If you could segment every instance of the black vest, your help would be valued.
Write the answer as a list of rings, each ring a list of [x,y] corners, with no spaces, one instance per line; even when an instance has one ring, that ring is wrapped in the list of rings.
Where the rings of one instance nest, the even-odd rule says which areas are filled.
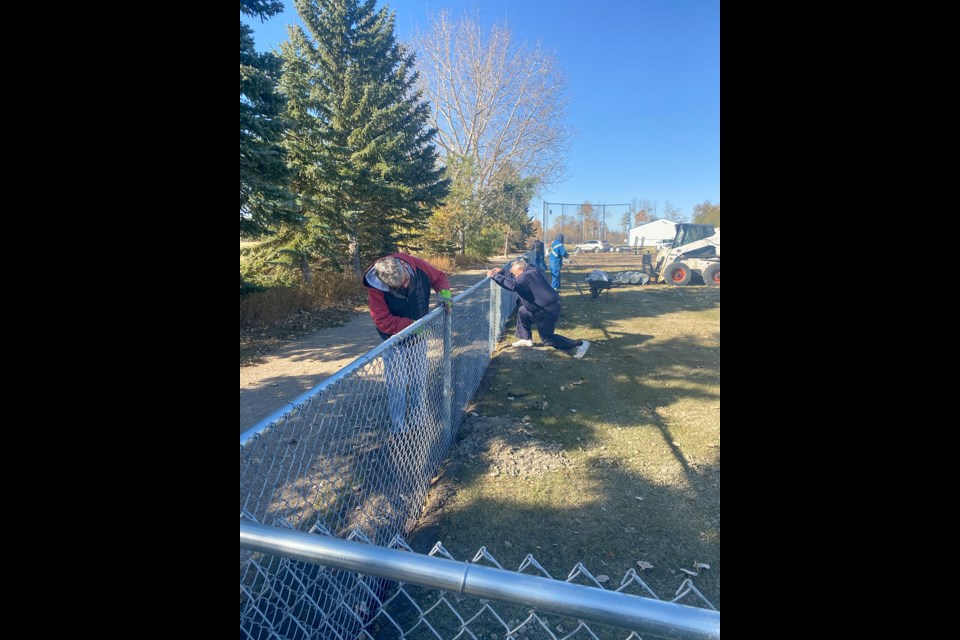
[[[396,291],[390,290],[384,292],[384,298],[392,315],[417,320],[429,313],[432,290],[430,280],[427,273],[414,268],[414,273],[411,277],[407,288]],[[377,329],[383,340],[387,339],[391,336]]]

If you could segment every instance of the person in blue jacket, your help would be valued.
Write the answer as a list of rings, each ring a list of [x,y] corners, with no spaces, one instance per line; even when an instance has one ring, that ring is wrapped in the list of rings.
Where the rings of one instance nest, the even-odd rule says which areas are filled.
[[[551,246],[550,255],[550,271],[552,275],[552,280],[551,285],[555,290],[559,290],[561,281],[560,273],[564,258],[569,256],[564,246],[564,234],[558,234]]]
[[[590,346],[590,342],[585,340],[575,340],[556,334],[554,330],[561,313],[560,295],[548,285],[544,272],[530,264],[521,257],[511,264],[507,274],[496,268],[488,270],[487,275],[502,288],[516,292],[520,299],[520,306],[517,317],[516,333],[517,341],[512,344],[518,347],[533,347],[531,328],[535,323],[544,345],[568,352],[578,359],[582,358]]]

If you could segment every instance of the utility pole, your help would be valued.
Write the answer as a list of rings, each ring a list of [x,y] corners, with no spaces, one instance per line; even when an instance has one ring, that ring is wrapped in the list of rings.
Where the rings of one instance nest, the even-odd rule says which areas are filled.
[[[543,215],[542,240],[546,245],[547,231],[547,211],[548,203],[544,201],[543,204]]]

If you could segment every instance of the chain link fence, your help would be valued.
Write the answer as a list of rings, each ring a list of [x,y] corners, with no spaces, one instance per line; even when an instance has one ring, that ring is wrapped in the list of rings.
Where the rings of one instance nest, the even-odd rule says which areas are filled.
[[[402,537],[414,527],[433,477],[451,445],[518,297],[485,279],[455,298],[454,312],[448,316],[438,308],[248,430],[240,438],[240,519],[296,531],[360,540],[381,547],[407,548]],[[395,590],[394,583],[381,578],[243,549],[240,553],[240,637],[258,640],[308,638],[481,638],[548,639],[615,637],[598,633],[575,620],[556,622],[516,606],[491,604],[407,585]],[[656,597],[632,571],[617,590],[636,588]],[[566,579],[600,583],[580,566]],[[530,555],[521,572],[534,568],[542,575],[549,576]],[[677,600],[697,591],[687,582],[678,592]],[[474,561],[499,564],[482,549]],[[450,558],[438,544],[430,554]]]
[[[324,603],[335,608],[306,619],[288,616],[262,617],[258,637],[314,637],[370,640],[409,638],[451,639],[456,638],[512,639],[611,638],[663,637],[689,639],[719,639],[720,615],[687,578],[670,601],[661,601],[632,568],[617,584],[602,574],[595,575],[579,562],[562,581],[554,578],[532,555],[527,555],[516,572],[508,571],[483,547],[466,563],[456,561],[439,542],[427,556],[416,554],[399,535],[387,546],[375,546],[359,531],[342,540],[319,528],[307,534],[241,521],[241,547],[255,551],[250,561],[259,564],[267,558],[276,563],[263,572],[276,599],[293,605],[289,609],[316,613],[318,609],[309,589],[293,590],[288,585],[323,585],[316,593],[333,593],[336,597]],[[398,581],[392,589],[388,583],[376,577]]]
[[[321,529],[342,537],[355,529],[376,545],[385,545],[414,526],[432,479],[462,423],[464,410],[478,386],[517,296],[483,280],[455,298],[455,311],[447,316],[439,308],[361,357],[324,382],[240,435],[240,516],[303,531]],[[291,611],[288,596],[312,583],[308,572],[295,577],[284,568],[283,594],[266,585],[277,585],[273,563],[251,562],[249,553],[241,552],[241,627],[251,637],[291,637],[273,631],[261,636],[256,621],[279,616],[288,623],[266,625],[271,629],[296,628],[304,610]],[[313,601],[320,610],[338,610],[330,604],[340,588],[326,590]],[[343,581],[356,581],[356,576],[343,576]]]
[[[601,240],[609,242],[613,246],[624,244],[629,228],[633,226],[632,209],[630,203],[610,204],[601,203],[593,204],[588,202],[576,203],[554,203],[544,202],[543,220],[542,224],[546,230],[545,238],[552,240],[558,234],[563,234],[569,250],[574,251],[569,245],[577,245],[592,240]],[[548,248],[551,242],[546,241]]]

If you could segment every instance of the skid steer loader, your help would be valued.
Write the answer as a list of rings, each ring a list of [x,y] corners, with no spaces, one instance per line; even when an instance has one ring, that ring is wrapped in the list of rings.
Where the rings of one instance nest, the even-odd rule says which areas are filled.
[[[708,286],[720,286],[720,228],[714,229],[713,225],[703,224],[678,223],[673,247],[663,249],[658,253],[653,271],[659,282],[665,282],[677,286],[687,285],[694,274],[699,275]]]

